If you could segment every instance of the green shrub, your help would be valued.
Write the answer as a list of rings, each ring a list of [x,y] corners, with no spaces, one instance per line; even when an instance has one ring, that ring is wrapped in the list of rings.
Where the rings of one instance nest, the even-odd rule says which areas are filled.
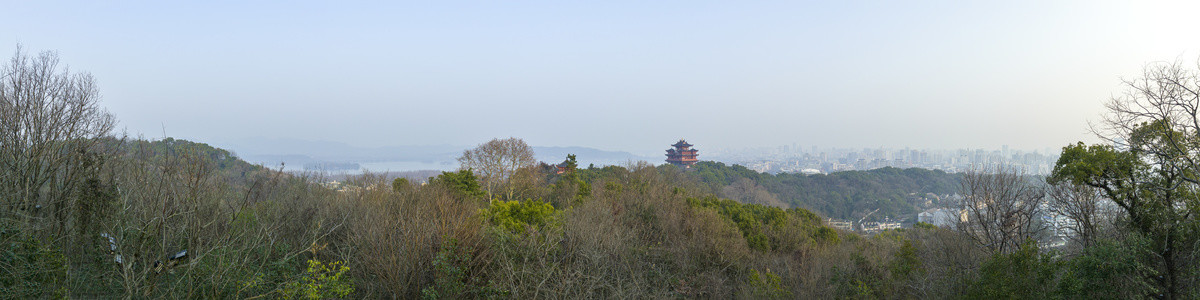
[[[469,170],[461,170],[457,172],[445,172],[429,180],[430,184],[442,185],[454,192],[457,196],[470,199],[484,197],[486,193],[479,184],[479,181],[473,171]]]
[[[814,239],[826,244],[831,244],[831,245],[840,243],[840,239],[838,233],[834,229],[824,226],[820,226],[813,234]]]
[[[1067,298],[1089,299],[1106,298],[1148,298],[1160,292],[1152,280],[1160,275],[1151,262],[1154,254],[1150,248],[1148,240],[1137,236],[1132,236],[1124,241],[1101,240],[1096,245],[1084,249],[1080,255],[1067,262],[1067,271],[1059,285],[1060,292]]]
[[[497,298],[506,294],[501,290],[493,287],[490,282],[483,284],[483,278],[474,274],[469,274],[469,262],[472,258],[468,250],[460,246],[457,240],[451,239],[443,245],[433,260],[434,272],[434,284],[421,290],[422,298],[427,299],[493,298]]]
[[[392,188],[394,192],[406,192],[411,190],[412,188],[409,182],[406,178],[395,178],[392,183]]]
[[[28,236],[24,236],[15,230],[0,228],[0,299],[60,298],[66,296],[67,260],[60,250],[53,248],[43,240]]]
[[[797,238],[783,236],[788,232],[802,232],[805,240],[810,233],[814,239],[837,243],[837,233],[826,227],[818,227],[820,223],[819,217],[809,211],[802,209],[790,209],[786,210],[776,207],[753,204],[742,203],[732,200],[709,197],[703,199],[693,198],[687,198],[689,206],[714,210],[734,223],[746,240],[747,245],[752,249],[760,251],[777,251],[794,250],[799,242]],[[829,232],[821,231],[822,228]]]
[[[783,287],[781,283],[782,281],[780,277],[769,270],[760,273],[758,270],[752,269],[748,279],[755,298],[764,299],[784,299],[791,298],[791,292]]]
[[[982,264],[980,271],[980,278],[970,288],[967,295],[967,299],[1031,299],[1048,297],[1054,293],[1056,274],[1063,269],[1064,264],[1060,261],[1056,260],[1052,254],[1040,254],[1035,242],[1027,241],[1016,252],[1008,254],[998,254]]]
[[[866,244],[861,244],[848,256],[852,264],[843,267],[833,266],[830,281],[839,299],[879,299],[888,298],[889,294],[890,282],[889,274],[882,267],[876,257],[870,251],[865,249]]]
[[[555,223],[556,212],[554,208],[551,204],[541,201],[527,199],[524,201],[508,201],[492,200],[491,205],[486,209],[481,210],[480,214],[492,225],[513,233],[525,233],[528,228],[538,229]]]
[[[309,260],[307,269],[298,280],[286,284],[281,291],[284,297],[288,299],[298,298],[307,299],[329,299],[345,297],[354,291],[354,286],[350,278],[343,275],[350,270],[339,261],[326,264],[314,258]]]

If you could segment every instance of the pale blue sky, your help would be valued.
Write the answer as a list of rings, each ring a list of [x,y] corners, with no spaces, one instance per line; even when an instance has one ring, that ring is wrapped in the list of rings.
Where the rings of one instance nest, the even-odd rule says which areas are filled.
[[[0,50],[12,51],[19,42],[30,50],[56,50],[70,67],[95,74],[107,107],[131,133],[159,137],[165,126],[167,135],[207,142],[219,142],[261,136],[345,142],[357,146],[475,144],[494,137],[516,136],[538,146],[580,146],[656,154],[681,136],[701,147],[771,146],[789,144],[847,147],[998,148],[1005,144],[1024,149],[1056,147],[1089,137],[1086,121],[1098,118],[1103,100],[1120,91],[1119,78],[1136,76],[1146,62],[1181,59],[1192,63],[1200,52],[1200,6],[1183,2],[1001,1],[966,3],[962,1],[831,1],[827,3],[795,1],[598,1],[590,3],[555,1],[292,2],[260,3],[206,1],[202,4],[119,1],[17,1],[4,4],[0,25]]]

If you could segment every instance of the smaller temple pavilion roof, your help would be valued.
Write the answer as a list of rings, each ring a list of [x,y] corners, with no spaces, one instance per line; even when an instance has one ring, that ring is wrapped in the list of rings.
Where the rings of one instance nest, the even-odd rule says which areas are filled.
[[[692,144],[688,144],[685,140],[681,139],[676,143],[670,146],[679,147],[688,147],[693,146]]]

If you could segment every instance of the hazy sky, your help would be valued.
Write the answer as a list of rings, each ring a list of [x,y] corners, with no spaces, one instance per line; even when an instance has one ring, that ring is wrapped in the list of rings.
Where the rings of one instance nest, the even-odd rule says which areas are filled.
[[[703,1],[422,1],[404,4],[344,1],[259,3],[205,1],[201,4],[181,4],[176,1],[5,1],[0,19],[0,49],[10,53],[19,42],[29,51],[56,50],[73,70],[89,71],[97,78],[107,107],[131,133],[152,137],[171,136],[213,143],[261,136],[345,142],[357,146],[476,144],[494,137],[518,136],[537,146],[580,146],[655,154],[682,136],[702,148],[793,144],[848,147],[997,148],[1004,144],[1026,149],[1053,147],[1088,138],[1087,123],[1103,113],[1102,101],[1121,91],[1120,77],[1135,77],[1146,62],[1183,60],[1191,64],[1200,52],[1200,5],[1171,2],[1029,1],[827,1],[831,2]]]

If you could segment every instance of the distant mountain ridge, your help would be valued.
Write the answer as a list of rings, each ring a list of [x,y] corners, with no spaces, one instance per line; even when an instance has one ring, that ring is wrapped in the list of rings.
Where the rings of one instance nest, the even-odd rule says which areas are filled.
[[[219,142],[213,143],[237,153],[239,157],[247,161],[272,166],[284,163],[290,168],[294,167],[298,168],[307,164],[334,163],[407,162],[420,162],[438,169],[457,168],[456,158],[460,156],[464,150],[474,146],[450,145],[416,145],[377,147],[359,147],[333,141],[313,141],[293,139],[259,138]],[[584,147],[534,146],[535,159],[549,163],[557,163],[563,161],[568,154],[575,154],[580,164],[617,165],[630,161],[647,161],[656,162],[656,158],[635,155],[624,151],[613,151]]]
[[[541,161],[552,163],[557,163],[565,160],[568,154],[574,154],[581,165],[592,163],[600,165],[618,165],[627,161],[648,161],[654,163],[659,159],[650,157],[635,155],[631,153],[623,151],[611,151],[585,147],[558,147],[552,146],[548,147],[538,146],[534,146],[535,158]]]

